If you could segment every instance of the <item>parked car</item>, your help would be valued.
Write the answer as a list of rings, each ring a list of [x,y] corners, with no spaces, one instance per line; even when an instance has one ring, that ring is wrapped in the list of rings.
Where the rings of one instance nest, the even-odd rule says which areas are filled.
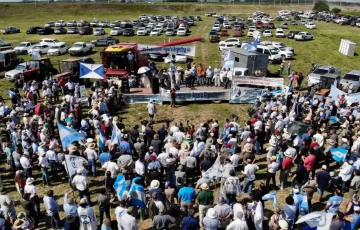
[[[68,31],[64,28],[62,27],[58,27],[54,29],[54,34],[66,34],[67,32]]]
[[[93,33],[93,35],[97,36],[104,35],[105,35],[105,30],[102,28],[96,28]]]
[[[77,22],[75,20],[71,20],[67,22],[66,25],[68,27],[73,27],[77,26]]]
[[[143,36],[147,35],[147,32],[145,27],[140,27],[137,31],[137,35],[139,36]]]
[[[111,28],[116,27],[120,27],[121,25],[121,21],[117,20],[118,21],[114,21],[110,23],[110,26]]]
[[[305,27],[309,29],[316,29],[316,25],[312,22],[307,22],[309,23],[305,24]]]
[[[247,35],[247,37],[253,37],[253,33],[255,30],[256,29],[250,28],[249,29]]]
[[[186,36],[187,35],[187,31],[185,27],[179,27],[177,31],[177,36]]]
[[[233,33],[233,37],[238,37],[243,36],[243,32],[242,29],[239,28],[237,29],[234,28]]]
[[[67,29],[67,33],[70,34],[78,34],[79,33],[79,29],[76,27],[70,27]]]
[[[64,54],[66,54],[68,50],[68,45],[67,47],[66,43],[62,42],[60,43],[59,43],[55,45],[50,47],[51,48],[47,51],[47,55],[52,56],[58,56]]]
[[[209,41],[212,42],[218,42],[220,41],[220,37],[219,37],[217,32],[215,31],[210,31],[209,36]]]
[[[219,24],[214,24],[214,27],[213,25],[212,30],[219,31],[221,30],[221,25]]]
[[[54,27],[55,25],[56,24],[52,21],[50,21],[46,23],[44,27]]]
[[[285,34],[283,30],[279,28],[276,30],[275,36],[278,37],[285,37]]]
[[[300,32],[294,36],[294,39],[297,41],[306,41],[311,40],[313,39],[313,35],[307,32]]]
[[[91,41],[91,43],[95,45],[96,46],[104,46],[113,45],[117,43],[119,43],[119,39],[118,39],[111,37],[102,37],[96,40]]]
[[[90,23],[89,22],[84,20],[80,20],[77,24],[77,28],[78,27],[90,26]]]
[[[288,29],[288,23],[281,23],[278,27],[278,28],[287,29]]]
[[[55,24],[54,26],[57,27],[62,27],[66,26],[66,21],[62,20],[58,20]]]
[[[13,27],[9,26],[11,27],[6,27],[5,29],[1,31],[3,34],[9,34],[20,33],[20,29]]]
[[[175,33],[174,29],[170,28],[166,30],[165,35],[168,36],[173,36]]]
[[[51,46],[56,44],[60,42],[59,40],[52,38],[43,38],[45,39],[41,39],[39,43],[39,44],[44,45],[46,45]]]
[[[40,55],[44,54],[48,53],[47,52],[50,48],[50,46],[45,44],[37,44],[39,45],[35,45],[32,49],[31,48],[28,52],[29,55],[31,55],[35,52],[39,53]]]
[[[123,32],[123,36],[134,36],[135,34],[135,32],[133,28],[126,28]]]
[[[93,28],[86,26],[84,27],[82,27],[79,32],[80,35],[89,35],[93,34]]]
[[[225,48],[228,48],[241,47],[241,41],[237,38],[229,38],[225,40],[219,42],[219,49],[221,50]]]
[[[43,27],[36,26],[35,27],[31,27],[25,32],[28,34],[37,34],[37,30],[42,28]]]
[[[269,22],[267,25],[267,28],[270,29],[275,29],[275,24],[273,22]]]
[[[352,71],[347,72],[344,76],[340,81],[340,83],[343,87],[344,88],[350,84],[352,85],[352,89],[351,87],[352,93],[355,93],[359,91],[360,89],[360,70],[350,70]]]
[[[72,45],[72,46],[68,51],[71,56],[76,55],[82,55],[87,53],[92,52],[92,51],[95,46],[93,43],[77,42]]]
[[[291,31],[287,34],[287,38],[290,39],[294,39],[295,35],[299,33],[301,31]]]
[[[45,28],[41,28],[37,30],[37,34],[41,35],[45,35],[54,34],[54,29],[50,27],[43,27]]]
[[[110,27],[110,22],[106,21],[102,21],[98,23],[98,26],[103,27],[103,28]]]
[[[112,36],[116,36],[124,34],[123,33],[123,29],[120,27],[113,27],[111,31],[110,32],[111,37]]]
[[[320,82],[320,77],[324,75],[329,73],[330,74],[336,74],[340,75],[341,73],[342,72],[338,69],[332,66],[320,66],[314,69],[308,76],[308,86],[311,86],[316,84]]]
[[[220,36],[229,36],[229,34],[227,30],[224,29],[220,31]]]
[[[97,27],[99,23],[97,20],[95,20],[91,22],[90,25],[92,27]]]
[[[269,30],[264,30],[263,35],[263,37],[272,37],[273,36],[271,31]]]
[[[160,30],[155,28],[156,29],[154,29],[150,32],[150,36],[159,36],[160,34]]]
[[[291,24],[294,25],[298,25],[296,21],[292,21]]]
[[[18,46],[13,49],[16,50],[17,55],[18,54],[28,54],[28,51],[34,47],[34,45],[36,45],[39,43],[29,42],[20,42]]]
[[[265,25],[261,22],[257,22],[256,25],[257,30],[258,29],[262,29],[264,26]]]

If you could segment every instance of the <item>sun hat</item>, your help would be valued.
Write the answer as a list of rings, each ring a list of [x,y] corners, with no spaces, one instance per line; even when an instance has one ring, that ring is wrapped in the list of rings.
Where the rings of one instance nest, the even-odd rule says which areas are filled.
[[[281,229],[288,229],[288,222],[287,224],[286,220],[282,219],[280,220],[279,221],[279,225]]]
[[[34,178],[30,178],[32,177],[26,179],[26,184],[28,185],[33,183],[34,182]]]
[[[154,188],[155,189],[159,188],[160,184],[161,183],[157,180],[152,180],[150,184],[150,188]]]
[[[342,142],[347,143],[348,142],[347,138],[342,138]]]
[[[210,208],[209,210],[208,208],[207,215],[208,217],[213,219],[217,218],[217,214],[215,209],[214,208]]]
[[[285,156],[291,158],[292,158],[292,155],[287,149],[284,153]]]
[[[200,187],[202,190],[208,190],[209,188],[208,184],[206,183],[202,183]]]
[[[217,143],[221,145],[223,144],[223,140],[221,139],[217,139]]]
[[[17,229],[22,228],[24,226],[25,222],[25,221],[21,219],[17,219],[14,224],[13,227]]]
[[[88,143],[87,146],[88,148],[93,149],[97,146],[96,145],[95,143]]]
[[[354,208],[354,211],[360,211],[360,207],[358,206],[354,206],[353,210]]]
[[[327,166],[326,165],[322,165],[322,169],[325,170],[327,170]]]
[[[87,138],[86,141],[86,143],[90,143],[94,142],[94,139],[92,138]]]
[[[181,149],[184,150],[189,150],[190,147],[188,143],[187,142],[183,142],[181,145]]]
[[[68,146],[68,150],[71,152],[73,152],[77,150],[77,147],[73,145],[72,144],[69,148]]]
[[[354,162],[353,160],[349,160],[348,162],[351,166]]]
[[[271,160],[276,160],[277,159],[276,156],[271,156]]]

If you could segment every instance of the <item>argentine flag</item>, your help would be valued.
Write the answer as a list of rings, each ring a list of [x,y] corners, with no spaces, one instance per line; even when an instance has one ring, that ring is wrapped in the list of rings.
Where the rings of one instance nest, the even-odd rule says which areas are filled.
[[[87,78],[100,79],[104,79],[104,68],[102,64],[88,64],[80,63],[80,78]]]
[[[340,119],[335,116],[331,116],[329,119],[330,124],[334,124],[335,123],[340,122]]]
[[[113,186],[117,194],[119,199],[127,199],[128,191],[126,180],[124,175],[121,174],[117,176]]]
[[[142,179],[139,177],[137,177],[132,180],[132,182],[131,187],[129,193],[132,198],[130,202],[131,205],[144,209],[146,206],[146,202],[145,191],[143,186],[138,184],[135,184],[135,181],[140,180]]]
[[[268,200],[272,200],[273,202],[273,206],[275,210],[276,206],[276,192],[271,192],[267,194],[262,197],[262,200],[266,201]]]
[[[334,148],[330,149],[330,151],[331,155],[332,153],[332,157],[335,161],[340,162],[344,162],[346,155],[348,151],[347,149],[341,148]]]
[[[9,95],[10,99],[11,98],[16,95],[16,93],[10,90],[5,90]]]
[[[300,214],[304,215],[308,213],[309,211],[308,200],[307,196],[307,192],[305,192],[302,198],[302,201],[300,205]]]
[[[227,68],[232,69],[234,67],[234,63],[235,61],[234,60],[236,59],[232,58],[227,60],[226,60],[222,68]]]
[[[99,145],[100,149],[104,149],[105,148],[106,138],[102,130],[100,129],[99,128],[99,132],[98,147]]]
[[[62,141],[62,146],[63,148],[67,148],[69,146],[74,142],[79,141],[86,139],[86,136],[79,132],[75,130],[60,124],[61,123],[58,123],[58,127],[61,143]]]
[[[111,139],[111,145],[117,145],[115,144],[119,145],[120,143],[117,135],[117,131],[116,127],[113,127]]]

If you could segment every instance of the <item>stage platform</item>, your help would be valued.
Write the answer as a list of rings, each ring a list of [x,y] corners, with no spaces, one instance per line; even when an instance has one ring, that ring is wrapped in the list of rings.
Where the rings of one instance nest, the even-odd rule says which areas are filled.
[[[185,101],[229,101],[231,89],[225,89],[222,87],[208,87],[201,87],[187,88],[183,87],[176,91],[176,100],[180,102]],[[155,102],[160,104],[164,102],[171,102],[170,94],[170,90],[165,89],[161,87],[159,94],[153,94],[151,88],[131,88],[129,93],[123,94],[123,99],[126,104],[142,103],[147,103],[151,100],[154,100]]]

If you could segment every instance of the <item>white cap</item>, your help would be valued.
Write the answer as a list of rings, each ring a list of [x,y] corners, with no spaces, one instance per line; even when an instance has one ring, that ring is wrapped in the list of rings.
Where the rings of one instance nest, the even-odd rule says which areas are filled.
[[[251,142],[251,138],[247,138],[246,140],[247,142]]]
[[[322,165],[322,169],[325,170],[327,170],[327,166],[326,165]]]
[[[360,211],[360,207],[359,206],[355,206],[353,207],[354,211]]]

